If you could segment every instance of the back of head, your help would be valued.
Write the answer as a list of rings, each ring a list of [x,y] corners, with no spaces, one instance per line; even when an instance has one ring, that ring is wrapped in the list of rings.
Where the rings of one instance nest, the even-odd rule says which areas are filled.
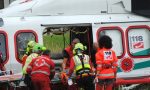
[[[50,56],[50,50],[46,50],[44,51],[43,51],[42,55]]]
[[[99,48],[103,48],[110,49],[112,48],[112,40],[109,36],[105,35],[104,35],[100,37],[98,41],[99,47]]]
[[[77,38],[73,39],[73,41],[71,43],[71,44],[73,48],[75,44],[80,43],[80,40]]]
[[[77,38],[75,38],[75,40],[74,38],[72,42],[76,43],[80,43],[80,40]]]

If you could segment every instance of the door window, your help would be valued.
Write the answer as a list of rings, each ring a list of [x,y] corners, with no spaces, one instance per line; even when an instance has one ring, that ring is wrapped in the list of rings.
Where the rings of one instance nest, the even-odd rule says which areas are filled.
[[[104,35],[107,35],[111,37],[113,45],[112,49],[116,52],[116,54],[119,58],[123,56],[124,52],[124,46],[123,48],[124,44],[123,39],[123,34],[121,28],[117,27],[103,27],[99,29],[98,32],[98,38]]]
[[[20,31],[22,32],[17,32],[16,36],[15,34],[16,38],[15,40],[16,40],[15,44],[16,42],[16,51],[17,51],[16,55],[17,53],[16,58],[19,59],[19,62],[24,54],[25,54],[27,46],[27,43],[32,40],[32,41],[36,41],[37,38],[35,33],[32,31]]]
[[[8,49],[7,44],[7,36],[4,32],[0,31],[0,53],[3,60],[3,62],[7,61],[8,57],[7,52],[8,54],[7,49]]]

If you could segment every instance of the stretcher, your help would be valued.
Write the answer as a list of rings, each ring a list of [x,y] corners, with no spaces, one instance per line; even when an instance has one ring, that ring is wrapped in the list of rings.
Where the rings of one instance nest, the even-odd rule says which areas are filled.
[[[19,85],[22,80],[22,74],[20,73],[18,74],[6,75],[0,76],[0,85],[1,87],[0,88],[4,88],[4,90],[16,90],[18,86],[19,87],[22,87]]]
[[[71,85],[67,85],[69,84],[65,81],[63,80],[66,80],[61,78],[65,78],[66,74],[65,73],[59,74],[61,73],[56,73],[54,77],[51,81],[51,86],[52,90],[78,90],[77,84],[75,82]],[[73,79],[74,79],[74,77],[72,77]],[[74,80],[73,80],[73,81],[74,81]]]

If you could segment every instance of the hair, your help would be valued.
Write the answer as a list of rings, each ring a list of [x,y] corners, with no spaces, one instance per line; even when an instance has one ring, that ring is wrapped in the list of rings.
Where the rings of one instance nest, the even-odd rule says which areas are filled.
[[[105,35],[104,35],[100,37],[98,41],[99,47],[99,48],[103,48],[110,49],[112,48],[112,40],[109,36]]]
[[[74,38],[72,41],[72,43],[75,42],[76,43],[80,43],[80,40],[78,38]]]
[[[44,51],[43,51],[42,55],[46,55],[49,56],[50,54],[50,50],[46,50]]]

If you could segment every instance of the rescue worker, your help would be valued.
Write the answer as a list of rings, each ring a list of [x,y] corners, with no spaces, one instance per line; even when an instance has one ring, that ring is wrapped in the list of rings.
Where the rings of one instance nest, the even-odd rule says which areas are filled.
[[[7,74],[6,73],[6,69],[4,65],[2,57],[2,53],[0,51],[0,76]]]
[[[37,43],[34,41],[29,41],[27,45],[27,47],[26,52],[22,58],[22,67],[24,67],[27,57],[32,53],[32,50],[35,45],[37,44],[39,43]],[[43,46],[39,44],[39,45],[43,48],[41,48],[42,51],[46,50],[46,47]]]
[[[73,39],[72,43],[70,43],[72,44],[65,48],[65,50],[63,52],[63,57],[64,57],[62,65],[63,72],[64,71],[70,67],[70,60],[73,56],[73,49],[76,43],[79,43],[81,41],[77,38]]]
[[[70,66],[70,61],[73,56],[73,49],[76,43],[79,43],[81,41],[77,38],[73,39],[74,40],[70,43],[72,44],[68,46],[63,50],[63,58],[62,69],[63,69],[61,73],[61,77],[60,77],[63,84],[66,85],[67,84],[66,79],[66,72],[67,74]],[[67,89],[67,86],[66,87]]]
[[[51,90],[50,86],[49,83],[50,85],[50,80],[49,76],[51,75],[54,76],[55,72],[54,68],[55,66],[54,62],[50,59],[50,52],[49,50],[45,50],[42,55],[32,60],[32,61],[29,65],[27,69],[28,74],[32,75],[31,76],[32,82],[35,90]]]
[[[93,73],[92,70],[92,62],[91,64],[90,59],[88,55],[84,54],[84,52],[86,49],[85,45],[84,47],[82,43],[77,43],[76,45],[75,43],[74,51],[75,55],[73,56],[71,60],[69,73],[67,74],[69,78],[70,78],[73,72],[75,71],[76,77],[76,81],[77,85],[79,88],[83,88],[85,90],[94,90],[95,88],[94,83],[93,85],[94,76],[91,74]]]
[[[31,54],[26,58],[23,68],[23,74],[26,74],[26,69],[29,64],[32,60],[34,58],[41,54],[42,52],[46,50],[46,49],[47,48],[42,45],[37,43],[33,44],[32,42],[32,47],[31,45],[29,49],[28,47],[29,52],[28,50],[28,54]],[[38,49],[38,52],[35,50]],[[30,45],[29,43],[28,46]],[[31,52],[31,50],[32,50],[32,51]],[[36,53],[35,54],[35,52],[36,52]]]
[[[32,82],[31,84],[31,79],[29,75],[27,74],[26,70],[29,64],[31,63],[32,59],[38,57],[41,53],[42,52],[41,48],[42,48],[40,44],[35,44],[32,49],[32,53],[27,57],[25,64],[23,67],[22,72],[23,70],[24,82],[29,88],[30,89],[32,90],[32,84],[31,86]]]
[[[2,56],[2,52],[0,52],[0,76],[7,74],[6,73],[6,68],[5,68]],[[6,83],[0,83],[0,90],[7,90]]]
[[[27,57],[32,53],[32,49],[34,46],[34,45],[38,44],[34,41],[29,41],[27,44],[26,52],[25,53],[22,58],[22,67],[24,67]]]
[[[100,50],[96,53],[96,60],[97,68],[97,72],[95,80],[98,80],[98,83],[96,87],[96,90],[112,90],[113,84],[115,80],[117,71],[117,57],[114,51],[110,49],[112,48],[112,40],[109,36],[105,35],[104,35],[102,36],[101,36],[98,42]]]

